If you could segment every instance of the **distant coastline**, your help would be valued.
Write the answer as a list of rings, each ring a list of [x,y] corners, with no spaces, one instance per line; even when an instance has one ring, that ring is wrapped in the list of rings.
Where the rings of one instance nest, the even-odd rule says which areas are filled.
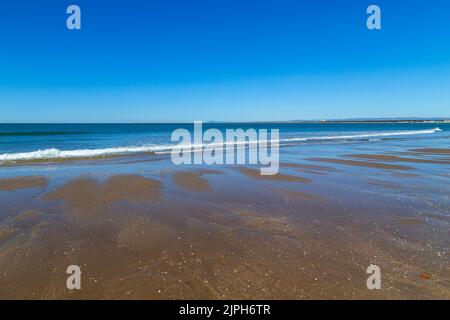
[[[439,118],[434,118],[359,118],[337,119],[319,119],[303,120],[299,119],[295,120],[273,120],[269,121],[262,120],[240,121],[222,121],[218,120],[204,121],[205,124],[278,124],[276,123],[287,124],[291,123],[298,124],[306,123],[304,124],[339,123],[357,124],[372,123],[385,124],[408,123],[428,123],[433,124],[438,123],[446,124],[450,123],[450,117],[445,117]],[[192,124],[192,121],[157,122],[146,121],[140,122],[98,122],[92,121],[94,122],[0,122],[0,125],[59,125],[63,124],[78,125],[90,125],[95,124],[99,125],[126,124],[160,125],[177,124]]]
[[[334,119],[312,120],[296,120],[274,121],[250,121],[238,122],[216,121],[210,121],[207,123],[297,123],[310,123],[314,124],[325,123],[362,123],[360,124],[369,123],[450,123],[450,118],[351,118],[349,119]]]

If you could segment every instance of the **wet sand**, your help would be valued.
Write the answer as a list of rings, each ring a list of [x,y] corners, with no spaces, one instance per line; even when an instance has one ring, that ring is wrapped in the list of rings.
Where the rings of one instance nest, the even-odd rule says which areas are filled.
[[[422,159],[414,158],[402,157],[390,155],[378,155],[358,154],[354,154],[352,155],[348,155],[348,157],[350,157],[364,159],[378,160],[391,162],[400,162],[419,163],[440,164],[445,165],[449,165],[450,161],[442,160],[438,160]]]
[[[135,162],[115,164],[124,172],[101,173],[101,165],[70,173],[69,179],[64,164],[54,168],[65,174],[35,178],[13,178],[1,180],[0,200],[23,206],[3,206],[0,224],[0,298],[7,299],[432,299],[450,299],[449,238],[448,231],[450,226],[448,194],[443,190],[449,179],[435,176],[443,166],[432,162],[421,163],[425,168],[392,164],[398,160],[382,153],[374,153],[376,162],[347,160],[334,157],[313,157],[303,161],[301,151],[280,165],[281,172],[274,176],[261,176],[258,169],[247,167],[223,167],[178,168],[165,159],[155,163]],[[71,291],[66,288],[66,268],[74,263],[82,269],[82,289]],[[371,264],[378,264],[382,271],[382,290],[368,290],[366,286],[366,269]],[[38,186],[47,188],[39,193],[28,191]],[[413,170],[418,173],[409,175],[405,170]],[[313,162],[331,164],[322,166]]]
[[[11,191],[19,189],[25,189],[30,188],[43,187],[47,186],[48,182],[46,178],[42,177],[39,177],[27,176],[25,177],[18,177],[7,179],[0,179],[0,191]]]
[[[207,180],[201,177],[204,175],[211,174],[221,174],[224,172],[217,170],[212,170],[205,169],[199,170],[194,172],[186,171],[175,172],[172,178],[176,185],[182,188],[190,191],[201,192],[205,192],[211,190],[210,186]]]
[[[118,201],[141,201],[145,202],[158,200],[161,198],[160,189],[161,185],[159,181],[135,175],[129,175],[125,176],[112,176],[105,183],[100,183],[94,179],[81,177],[83,178],[76,179],[56,190],[45,195],[43,199],[50,200],[64,200],[71,206],[75,206],[84,205],[89,202],[96,203],[112,203]]]
[[[258,169],[247,168],[243,167],[244,168],[240,168],[240,172],[249,177],[253,179],[262,180],[277,181],[298,182],[304,183],[308,183],[312,180],[306,178],[280,173],[278,173],[274,175],[262,175],[260,174],[260,170]]]
[[[321,198],[320,196],[313,194],[305,192],[280,189],[276,191],[281,194],[286,201],[296,201],[301,202],[304,200],[320,200]]]
[[[331,167],[323,166],[309,164],[295,163],[291,163],[284,162],[280,163],[281,168],[282,167],[294,168],[302,170],[321,171],[328,172],[332,171],[336,171],[336,169]]]
[[[341,159],[331,158],[311,158],[307,160],[313,161],[331,163],[346,165],[353,166],[365,167],[378,169],[399,170],[409,170],[413,169],[411,167],[391,164],[381,163],[377,162],[373,162],[357,161]]]
[[[282,162],[280,165],[281,168],[292,168],[300,172],[313,174],[318,175],[322,175],[331,172],[339,171],[337,169],[325,166],[315,165],[311,164],[293,163]]]
[[[450,154],[450,149],[440,148],[424,148],[420,149],[410,149],[409,151],[421,153],[430,154],[434,155],[437,154]]]

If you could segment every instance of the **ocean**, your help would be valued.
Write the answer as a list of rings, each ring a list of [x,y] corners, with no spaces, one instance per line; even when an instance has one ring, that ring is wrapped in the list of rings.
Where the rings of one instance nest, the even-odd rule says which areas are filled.
[[[176,143],[171,141],[171,134],[175,129],[184,128],[192,132],[194,124],[189,124],[0,124],[0,163],[28,160],[38,161],[43,160],[79,158],[137,154],[142,153],[168,153]],[[336,144],[357,143],[361,144],[387,140],[396,140],[400,141],[424,139],[441,139],[450,137],[450,124],[436,123],[203,123],[203,129],[216,128],[223,132],[227,129],[279,129],[280,135],[280,145],[299,145]]]

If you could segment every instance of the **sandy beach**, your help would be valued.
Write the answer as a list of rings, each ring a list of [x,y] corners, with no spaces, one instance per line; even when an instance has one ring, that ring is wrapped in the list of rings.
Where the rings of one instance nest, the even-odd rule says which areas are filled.
[[[450,205],[448,194],[450,148],[385,148],[373,143],[370,147],[349,146],[344,153],[312,146],[307,151],[302,147],[284,149],[279,175],[262,177],[257,168],[246,166],[174,166],[168,157],[155,159],[144,155],[133,160],[129,158],[9,167],[1,168],[8,176],[0,179],[0,297],[6,299],[344,299],[450,299],[449,247]],[[80,266],[82,271],[82,290],[69,291],[66,287],[66,267],[73,264]],[[371,264],[379,265],[382,272],[382,290],[368,290],[366,269]]]

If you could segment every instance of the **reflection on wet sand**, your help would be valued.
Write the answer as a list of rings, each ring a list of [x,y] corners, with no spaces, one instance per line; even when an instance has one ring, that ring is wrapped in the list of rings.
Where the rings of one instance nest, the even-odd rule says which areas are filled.
[[[285,168],[291,168],[295,169],[300,172],[308,173],[313,174],[318,174],[320,175],[338,171],[337,169],[331,167],[308,164],[300,163],[292,163],[282,162],[281,164],[280,162],[280,167]]]
[[[353,166],[373,168],[377,169],[400,170],[409,170],[414,169],[411,167],[398,165],[388,164],[376,162],[372,162],[358,161],[348,160],[333,158],[310,158],[306,160],[314,161],[339,164]]]
[[[377,179],[369,179],[368,182],[369,185],[379,186],[380,187],[396,189],[402,187],[398,184],[390,182]]]
[[[265,180],[274,181],[282,181],[295,182],[308,183],[312,181],[309,179],[291,175],[286,174],[278,173],[274,175],[261,175],[259,170],[250,168],[242,167],[241,169],[240,167],[240,172],[249,177],[253,179]]]
[[[398,172],[394,171],[390,173],[392,176],[397,177],[419,177],[420,175],[416,173],[412,173]]]
[[[367,159],[375,160],[388,161],[406,162],[415,163],[419,163],[440,164],[450,164],[450,161],[435,160],[425,159],[412,158],[402,157],[391,155],[382,155],[376,154],[378,155],[360,154],[353,154],[351,155],[346,155],[349,157]]]

